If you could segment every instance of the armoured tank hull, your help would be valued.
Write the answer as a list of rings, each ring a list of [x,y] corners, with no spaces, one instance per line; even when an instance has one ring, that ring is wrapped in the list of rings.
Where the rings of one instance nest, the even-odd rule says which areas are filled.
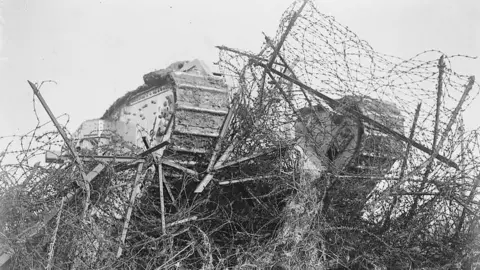
[[[149,73],[144,76],[145,84],[121,97],[106,111],[102,118],[85,121],[73,135],[73,140],[78,150],[87,154],[102,155],[117,155],[137,153],[147,145],[151,148],[164,141],[169,140],[168,146],[154,152],[152,154],[174,161],[183,166],[190,167],[206,165],[213,150],[229,108],[229,92],[223,77],[214,75],[200,60],[173,63],[168,68]]]
[[[361,97],[347,96],[337,100],[341,105],[328,111],[325,107],[319,105],[312,108],[308,107],[299,110],[306,123],[298,121],[295,127],[297,136],[303,143],[305,148],[319,157],[325,170],[349,173],[382,175],[388,172],[395,161],[402,157],[404,147],[402,142],[380,130],[368,124],[344,114],[346,108],[357,111],[391,129],[403,134],[404,122],[401,112],[394,104],[368,97]]]

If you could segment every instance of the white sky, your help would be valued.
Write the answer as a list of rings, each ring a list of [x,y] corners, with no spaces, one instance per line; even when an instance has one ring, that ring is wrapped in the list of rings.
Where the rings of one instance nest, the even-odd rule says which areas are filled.
[[[32,109],[32,92],[26,81],[55,80],[58,84],[45,85],[41,92],[56,115],[67,113],[71,116],[70,131],[76,129],[82,121],[100,117],[117,98],[141,85],[143,74],[164,67],[175,61],[199,58],[211,66],[213,62],[218,60],[218,52],[214,45],[223,45],[256,52],[260,49],[264,39],[262,31],[273,37],[283,11],[291,4],[293,0],[189,0],[135,1],[117,0],[89,1],[71,0],[0,0],[0,136],[25,133],[36,125],[36,119]],[[376,51],[407,58],[428,49],[438,49],[450,54],[480,55],[480,0],[448,0],[343,0],[319,1],[315,3],[321,12],[335,16],[337,21],[347,26],[372,45]],[[456,63],[453,68],[462,73],[476,75],[480,82],[480,59],[467,62]],[[470,128],[479,126],[480,100],[468,112],[465,119]],[[46,113],[38,106],[42,119],[47,120]]]

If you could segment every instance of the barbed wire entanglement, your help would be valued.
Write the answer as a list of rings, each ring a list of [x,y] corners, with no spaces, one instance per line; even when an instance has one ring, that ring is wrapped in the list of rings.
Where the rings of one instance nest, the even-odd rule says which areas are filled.
[[[196,146],[196,153],[182,156],[176,152],[164,154],[183,158],[181,165],[159,162],[156,156],[139,154],[148,151],[121,140],[119,134],[110,134],[109,142],[96,145],[95,151],[76,149],[84,161],[83,172],[74,155],[46,164],[42,162],[45,152],[59,150],[68,153],[65,143],[52,123],[39,123],[27,135],[0,138],[6,148],[0,154],[1,181],[0,190],[1,210],[0,259],[9,258],[8,264],[14,269],[369,269],[439,269],[472,268],[479,259],[480,245],[478,237],[479,130],[465,130],[461,115],[480,91],[474,78],[454,73],[455,60],[470,57],[458,55],[449,56],[437,51],[426,51],[407,59],[381,54],[332,17],[322,14],[311,1],[296,1],[284,12],[276,37],[265,36],[265,42],[259,54],[221,46],[219,66],[231,90],[228,118],[231,112],[232,121],[218,142],[184,134],[180,141],[170,141],[173,146]],[[114,117],[130,99],[140,100],[157,83],[173,79],[165,75],[186,63],[176,62],[161,72],[144,75],[145,84],[116,101],[102,119],[106,121]],[[209,85],[208,92],[220,92],[201,79],[196,89]],[[204,191],[195,192],[206,179],[212,179]],[[59,119],[64,130],[69,118],[62,115]],[[89,182],[89,192],[81,188],[82,179]],[[120,158],[136,160],[133,164],[119,163]],[[206,123],[213,118],[201,118]]]
[[[279,248],[292,256],[284,260],[289,266],[320,267],[371,268],[375,266],[388,268],[429,267],[471,263],[478,260],[478,211],[478,160],[477,131],[465,132],[460,116],[478,94],[479,87],[474,78],[455,73],[453,65],[457,59],[473,59],[462,55],[447,55],[435,50],[425,51],[409,59],[405,59],[376,52],[368,43],[330,16],[321,13],[311,1],[296,1],[284,14],[275,38],[267,37],[259,54],[220,45],[220,65],[240,96],[245,113],[239,114],[238,129],[247,129],[259,134],[283,134],[295,126],[297,146],[302,146],[306,162],[319,159],[325,170],[311,182],[322,182],[313,195],[308,184],[305,190],[297,189],[296,206],[306,208],[316,213],[309,226],[292,225],[287,229],[305,229],[316,231],[315,237],[309,238],[307,230],[302,241],[292,240],[296,247]],[[301,259],[300,252],[318,255],[315,262]],[[306,201],[298,203],[300,197]]]

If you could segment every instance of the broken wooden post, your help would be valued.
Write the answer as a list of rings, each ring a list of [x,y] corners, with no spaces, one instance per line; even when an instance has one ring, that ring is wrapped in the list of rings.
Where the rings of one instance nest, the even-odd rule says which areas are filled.
[[[129,223],[137,194],[137,186],[139,185],[140,177],[141,174],[143,169],[143,162],[142,162],[138,164],[137,170],[134,182],[132,186],[132,191],[130,199],[130,203],[126,214],[120,241],[120,245],[118,249],[116,257],[118,258],[122,255],[122,251],[123,251],[122,247],[125,242],[127,231],[128,231]]]
[[[439,70],[437,92],[436,108],[435,121],[433,134],[433,138],[432,149],[435,149],[438,139],[438,130],[440,119],[440,113],[442,101],[443,89],[443,77],[445,66],[444,59],[444,55],[442,55],[439,60],[438,66]]]
[[[106,166],[104,164],[100,163],[97,166],[89,172],[86,176],[87,181],[90,182],[99,174],[104,170]]]

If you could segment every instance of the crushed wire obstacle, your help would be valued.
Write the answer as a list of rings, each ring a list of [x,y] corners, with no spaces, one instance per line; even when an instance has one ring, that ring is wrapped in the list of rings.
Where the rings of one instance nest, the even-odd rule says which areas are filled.
[[[298,158],[305,149],[282,149],[224,172],[222,185],[213,185],[203,194],[192,196],[193,176],[168,171],[178,182],[176,207],[167,202],[166,217],[171,223],[164,235],[161,230],[159,188],[153,171],[144,175],[142,192],[133,208],[129,231],[124,243],[120,242],[125,212],[132,189],[133,169],[118,173],[111,164],[92,184],[91,201],[97,211],[86,223],[81,222],[82,193],[75,194],[72,201],[64,205],[59,226],[53,221],[36,228],[37,232],[27,239],[19,237],[45,216],[74,186],[74,179],[80,177],[78,169],[70,164],[41,166],[28,162],[45,151],[62,145],[62,141],[49,125],[39,125],[28,135],[13,138],[13,142],[2,154],[2,244],[14,250],[11,263],[20,269],[47,264],[47,254],[53,254],[53,269],[74,265],[79,269],[102,267],[147,269],[216,268],[260,269],[274,265],[292,269],[311,267],[329,269],[338,268],[409,268],[472,265],[479,256],[477,201],[479,144],[478,131],[464,131],[460,114],[478,93],[479,87],[471,78],[454,73],[452,66],[455,60],[466,56],[445,56],[439,51],[425,51],[408,60],[379,53],[332,17],[323,14],[309,1],[296,1],[283,15],[277,35],[273,38],[267,37],[261,53],[246,52],[224,46],[220,47],[220,66],[239,102],[231,133],[240,140],[232,158],[247,156],[258,149],[293,144],[295,125],[313,118],[301,119],[300,110],[305,107],[318,108],[334,113],[331,102],[318,94],[337,100],[347,96],[360,100],[377,99],[396,104],[403,120],[403,135],[450,161],[445,163],[406,141],[400,144],[401,154],[387,172],[354,173],[345,169],[324,171],[320,179],[309,179],[298,163]],[[462,103],[462,97],[469,84],[471,92]],[[119,245],[124,249],[121,258],[116,258]],[[240,178],[253,181],[230,184]],[[52,235],[56,235],[55,246],[51,248]],[[4,164],[9,157],[14,163]],[[399,154],[395,147],[390,154]]]

